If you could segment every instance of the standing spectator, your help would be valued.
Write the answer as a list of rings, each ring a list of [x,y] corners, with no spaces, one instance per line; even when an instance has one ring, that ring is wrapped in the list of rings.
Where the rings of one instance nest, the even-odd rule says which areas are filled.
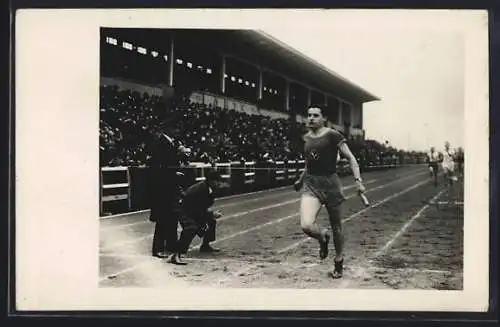
[[[177,226],[179,221],[180,207],[180,203],[182,196],[182,190],[177,170],[183,160],[180,149],[169,135],[163,132],[158,134],[150,164],[152,169],[151,188],[150,199],[151,197],[151,208],[150,221],[156,222],[152,248],[152,255],[157,257],[164,258],[168,256],[167,252],[174,252],[177,239]]]

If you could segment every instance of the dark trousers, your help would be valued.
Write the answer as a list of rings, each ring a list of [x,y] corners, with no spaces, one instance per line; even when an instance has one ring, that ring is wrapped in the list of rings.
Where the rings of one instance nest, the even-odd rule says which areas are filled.
[[[197,235],[203,238],[203,243],[207,244],[215,240],[216,236],[216,220],[208,213],[200,217],[189,215],[182,215],[180,221],[182,228],[182,230],[179,241],[177,242],[176,251],[178,253],[187,253],[192,242],[195,236]],[[208,229],[202,233],[201,227],[208,225]]]
[[[178,223],[178,218],[176,215],[172,215],[172,217],[166,217],[163,219],[156,222],[155,227],[152,246],[152,254],[165,251],[170,252],[174,252],[176,248],[176,244],[178,239],[177,229]]]
[[[174,170],[167,168],[160,168],[156,167],[151,170],[149,195],[151,207],[150,220],[155,223],[155,228],[152,245],[152,250],[153,254],[165,251],[171,252],[175,251],[176,243],[178,239],[177,230],[180,212],[180,203],[181,195],[178,178],[176,176]]]

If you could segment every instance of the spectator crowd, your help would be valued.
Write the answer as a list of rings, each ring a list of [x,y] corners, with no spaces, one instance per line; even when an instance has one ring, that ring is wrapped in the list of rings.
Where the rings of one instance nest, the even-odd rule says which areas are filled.
[[[207,161],[218,162],[240,161],[297,160],[302,159],[302,136],[305,131],[305,125],[286,119],[274,119],[261,115],[253,115],[232,110],[192,103],[185,97],[166,103],[162,97],[129,90],[121,90],[114,86],[100,86],[100,166],[146,166],[151,156],[148,147],[154,134],[160,129],[168,129],[170,134],[192,149],[192,161],[199,162]],[[400,162],[418,162],[422,154],[405,152],[374,141],[361,142],[348,137],[350,147],[362,165],[386,164]]]

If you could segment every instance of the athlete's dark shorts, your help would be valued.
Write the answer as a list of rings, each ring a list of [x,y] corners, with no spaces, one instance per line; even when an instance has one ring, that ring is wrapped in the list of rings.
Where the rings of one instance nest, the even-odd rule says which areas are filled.
[[[335,206],[340,204],[345,201],[345,197],[342,189],[342,185],[338,176],[336,173],[329,175],[325,176],[311,175],[306,173],[304,177],[303,187],[302,194],[308,194],[313,196],[319,199],[320,203],[326,205]]]
[[[436,173],[438,172],[438,163],[436,162],[431,162],[428,164],[430,165],[428,166],[433,168],[433,172]]]

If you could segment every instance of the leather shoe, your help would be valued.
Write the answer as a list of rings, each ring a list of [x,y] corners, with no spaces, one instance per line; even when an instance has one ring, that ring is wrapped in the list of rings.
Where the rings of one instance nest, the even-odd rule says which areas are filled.
[[[219,252],[222,250],[214,248],[209,245],[202,245],[200,248],[200,252],[205,253],[210,253]]]
[[[175,264],[178,265],[187,265],[187,262],[183,261],[180,255],[180,254],[175,253],[171,255],[167,261],[169,263]]]
[[[159,258],[167,258],[168,256],[169,255],[164,252],[157,252],[152,254],[154,255],[152,256]]]

